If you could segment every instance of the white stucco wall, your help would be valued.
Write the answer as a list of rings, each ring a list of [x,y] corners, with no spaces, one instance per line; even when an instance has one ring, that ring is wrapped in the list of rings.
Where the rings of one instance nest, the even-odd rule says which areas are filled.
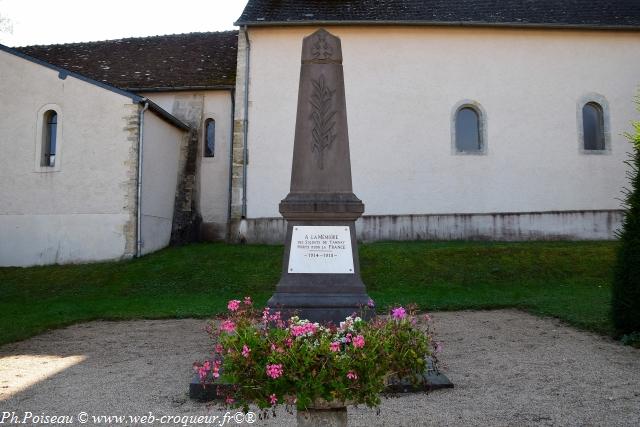
[[[199,127],[198,168],[198,189],[197,206],[202,216],[202,220],[205,226],[210,225],[215,229],[211,231],[215,238],[224,238],[228,215],[230,150],[231,146],[231,112],[232,106],[230,90],[210,90],[195,92],[188,91],[174,92],[159,92],[145,93],[144,95],[175,116]],[[215,142],[215,157],[204,157],[204,122],[210,118],[214,119],[216,123]]]
[[[141,222],[142,254],[146,254],[168,246],[171,236],[175,200],[178,178],[181,150],[182,145],[185,141],[185,132],[164,121],[155,114],[150,111],[145,113],[144,124],[144,140],[142,173]]]
[[[342,39],[354,192],[366,205],[366,215],[380,215],[618,210],[620,191],[625,182],[624,163],[629,145],[621,134],[630,129],[629,122],[638,116],[632,100],[640,83],[640,33],[566,30],[436,28],[416,27],[332,27],[327,29]],[[278,203],[289,191],[302,38],[316,30],[312,27],[283,28],[250,28],[251,52],[248,145],[250,156],[247,185],[248,218],[278,217]],[[589,93],[601,94],[610,106],[611,154],[593,155],[581,153],[578,142],[577,103]],[[463,100],[477,101],[487,113],[487,154],[479,156],[454,155],[451,148],[451,117],[454,106]]]
[[[132,175],[130,157],[135,150],[137,105],[133,105],[131,99],[71,77],[61,80],[57,72],[0,50],[0,153],[0,266],[21,266],[117,259],[126,256],[127,232],[131,236],[130,209],[132,201],[128,197]],[[41,115],[51,107],[58,111],[58,144],[55,168],[41,168],[38,156],[41,145]]]

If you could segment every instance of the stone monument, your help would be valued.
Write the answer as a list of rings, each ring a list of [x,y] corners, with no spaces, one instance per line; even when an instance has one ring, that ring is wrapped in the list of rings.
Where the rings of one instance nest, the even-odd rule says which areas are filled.
[[[280,204],[280,212],[288,222],[282,276],[267,306],[285,312],[285,317],[295,311],[301,317],[312,321],[337,323],[368,304],[369,298],[360,276],[357,242],[355,236],[355,221],[364,213],[364,204],[353,194],[352,185],[341,48],[340,39],[321,29],[303,39],[302,60],[290,192]],[[407,378],[393,380],[388,386],[388,392],[409,392],[454,387],[430,359],[420,384],[416,386]],[[347,415],[346,408],[325,412],[324,410],[311,411],[305,415],[298,414],[298,425],[346,425]],[[235,386],[213,382],[207,387],[201,384],[199,377],[195,375],[190,385],[189,394],[191,398],[204,401],[224,398],[228,389]]]
[[[268,306],[290,314],[295,311],[302,318],[320,322],[332,321],[336,323],[367,305],[369,298],[360,276],[357,242],[355,235],[355,221],[364,213],[364,204],[353,194],[341,46],[340,39],[321,28],[303,40],[300,78],[290,191],[279,207],[280,213],[288,221],[282,275]]]

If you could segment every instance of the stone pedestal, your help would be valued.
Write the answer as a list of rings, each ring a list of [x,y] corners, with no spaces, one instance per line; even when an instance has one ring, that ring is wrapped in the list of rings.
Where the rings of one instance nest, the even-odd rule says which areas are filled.
[[[308,409],[305,411],[297,411],[297,427],[347,427],[347,410],[346,406],[341,408],[329,409]]]
[[[280,212],[288,222],[282,275],[275,292],[268,305],[289,314],[296,311],[300,317],[319,322],[338,322],[365,306],[369,299],[361,279],[354,221],[364,213],[364,204],[353,194],[351,172],[342,58],[340,39],[321,29],[303,39],[302,60],[290,192],[280,204]]]

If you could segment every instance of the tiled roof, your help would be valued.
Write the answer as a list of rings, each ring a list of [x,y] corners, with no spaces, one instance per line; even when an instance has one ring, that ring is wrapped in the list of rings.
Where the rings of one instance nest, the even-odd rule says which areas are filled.
[[[226,88],[235,86],[238,31],[222,32],[195,33],[146,37],[82,43],[19,47],[15,50],[62,68],[120,88],[132,91],[180,89],[197,88]]]
[[[640,0],[343,0],[249,0],[247,6],[235,25],[311,25],[319,23],[348,24],[377,24],[453,25],[583,27],[590,28],[625,28],[640,29]]]

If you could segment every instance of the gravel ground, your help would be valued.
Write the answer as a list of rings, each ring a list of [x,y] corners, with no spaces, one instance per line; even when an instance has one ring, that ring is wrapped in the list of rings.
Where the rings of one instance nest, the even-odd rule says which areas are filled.
[[[640,425],[640,351],[617,343],[607,338],[573,329],[556,320],[539,318],[515,310],[435,313],[434,327],[445,348],[440,358],[447,366],[446,373],[455,385],[454,389],[414,394],[383,400],[380,415],[365,407],[349,408],[349,424],[355,426],[476,425],[509,426],[532,425]],[[190,401],[186,394],[191,375],[191,363],[208,355],[209,342],[203,330],[204,320],[175,320],[110,322],[91,322],[53,331],[25,341],[0,347],[0,425],[3,420],[3,412],[14,412],[19,421],[24,421],[25,413],[30,412],[35,416],[73,416],[73,425],[80,425],[78,413],[88,414],[88,425],[182,425],[182,422],[161,424],[160,416],[219,416],[215,423],[185,423],[185,425],[236,425],[235,421],[223,423],[224,411],[206,404]],[[93,416],[142,416],[150,413],[157,418],[155,423],[104,421],[93,422]],[[255,421],[256,426],[295,426],[295,416],[280,411],[277,418]],[[11,419],[5,416],[3,425],[10,425]],[[28,419],[23,425],[35,424],[34,419]]]

